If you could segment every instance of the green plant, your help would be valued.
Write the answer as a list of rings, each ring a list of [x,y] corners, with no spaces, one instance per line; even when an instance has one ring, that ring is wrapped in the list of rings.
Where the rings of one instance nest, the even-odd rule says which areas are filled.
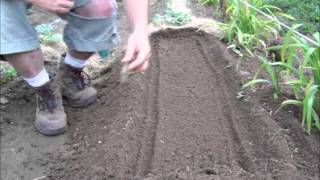
[[[167,9],[165,14],[164,15],[156,14],[153,20],[158,24],[165,22],[170,24],[180,26],[185,24],[190,21],[191,21],[191,17],[188,13],[184,12],[175,11],[171,9]]]
[[[221,24],[221,26],[225,31],[228,42],[234,44],[238,47],[244,49],[250,56],[254,56],[254,49],[257,48],[266,46],[266,40],[271,38],[272,36],[277,37],[279,36],[279,30],[281,30],[281,27],[277,20],[276,14],[282,16],[289,18],[293,18],[286,14],[282,13],[280,9],[274,6],[266,5],[263,1],[259,0],[251,0],[247,2],[251,4],[257,9],[251,8],[246,4],[238,0],[230,0],[226,2],[228,3],[226,12],[229,18],[229,22],[225,24]],[[270,19],[260,15],[256,9],[261,11],[268,12],[274,19]]]
[[[4,67],[6,68],[2,69],[2,76],[0,80],[0,84],[1,84],[5,83],[14,78],[17,77],[17,73],[15,69],[11,67]]]
[[[251,87],[258,83],[267,83],[272,85],[275,91],[274,98],[278,98],[281,94],[282,86],[286,86],[294,92],[294,99],[287,99],[282,103],[277,112],[283,107],[287,105],[295,105],[302,106],[303,111],[301,124],[310,134],[312,127],[316,127],[320,132],[320,122],[319,118],[320,112],[320,34],[316,32],[313,36],[317,46],[311,46],[304,38],[296,36],[294,32],[300,25],[295,26],[287,32],[281,45],[267,48],[265,42],[274,35],[277,40],[282,26],[277,18],[282,17],[287,19],[294,20],[292,16],[281,12],[281,9],[274,6],[266,5],[264,1],[260,0],[247,0],[243,2],[242,0],[227,0],[227,13],[229,22],[219,24],[225,32],[229,44],[228,48],[232,48],[241,58],[246,54],[240,51],[243,49],[251,56],[256,56],[255,49],[262,46],[267,51],[272,50],[281,51],[281,57],[279,62],[271,62],[266,58],[262,56],[258,56],[261,64],[252,80],[244,84],[242,88],[246,88]],[[260,79],[258,78],[262,71],[266,71],[271,79]],[[261,16],[259,10],[270,15],[269,17]],[[248,5],[247,3],[253,5],[253,7]]]
[[[9,68],[5,70],[4,77],[10,79],[10,78],[14,78],[17,77],[17,73],[15,69],[13,68]]]
[[[48,24],[43,24],[36,26],[36,30],[39,34],[40,41],[47,44],[51,43],[55,43],[60,41],[62,40],[62,36],[60,34],[54,33],[54,27],[52,25]]]
[[[188,12],[178,11],[173,9],[172,6],[172,2],[168,0],[166,4],[167,8],[164,15],[158,14],[155,15],[153,19],[153,20],[156,24],[167,23],[171,24],[172,25],[180,26],[185,24],[191,21],[191,16]]]
[[[317,31],[319,31],[320,27],[320,1],[318,0],[303,0],[305,1],[297,0],[267,0],[266,2],[269,4],[274,5],[281,8],[285,12],[289,14],[290,14],[297,19],[297,23],[302,24],[304,25],[298,28],[300,30],[307,33],[311,33],[311,34]]]
[[[289,105],[294,105],[301,106],[303,111],[301,125],[307,128],[309,134],[311,131],[312,127],[316,127],[320,132],[320,123],[319,119],[320,109],[320,33],[318,32],[313,35],[314,39],[318,45],[316,46],[310,46],[306,40],[293,34],[293,31],[301,26],[298,25],[289,30],[285,37],[282,45],[268,48],[269,49],[277,49],[281,50],[281,62],[271,62],[263,57],[259,57],[262,63],[253,79],[244,85],[243,88],[249,87],[257,83],[268,83],[272,84],[275,90],[275,97],[278,97],[281,93],[280,85],[289,87],[294,93],[294,99],[288,99],[283,102],[277,112],[283,107]],[[266,70],[269,75],[271,80],[261,79],[257,79],[262,70]],[[284,76],[284,80],[279,77]]]

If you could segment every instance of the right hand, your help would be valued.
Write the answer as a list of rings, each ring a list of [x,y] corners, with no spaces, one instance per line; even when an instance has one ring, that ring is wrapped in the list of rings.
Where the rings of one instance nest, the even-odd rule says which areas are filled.
[[[53,13],[63,14],[69,12],[72,8],[74,4],[74,0],[26,0],[26,2],[27,2],[40,7],[43,8],[43,9]]]

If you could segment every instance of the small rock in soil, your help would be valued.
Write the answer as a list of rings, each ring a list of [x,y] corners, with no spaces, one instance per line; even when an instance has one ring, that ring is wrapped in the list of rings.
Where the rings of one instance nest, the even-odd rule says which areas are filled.
[[[0,103],[3,104],[7,104],[9,101],[7,98],[3,97],[0,98]]]

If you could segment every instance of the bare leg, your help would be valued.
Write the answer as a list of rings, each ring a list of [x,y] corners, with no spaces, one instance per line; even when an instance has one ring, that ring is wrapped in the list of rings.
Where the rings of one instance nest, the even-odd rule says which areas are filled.
[[[6,55],[4,55],[5,59],[6,60],[16,69],[19,74],[20,74],[25,78],[31,78],[35,76],[43,69],[44,69],[44,62],[41,50],[36,50],[34,51],[26,52],[14,54]]]

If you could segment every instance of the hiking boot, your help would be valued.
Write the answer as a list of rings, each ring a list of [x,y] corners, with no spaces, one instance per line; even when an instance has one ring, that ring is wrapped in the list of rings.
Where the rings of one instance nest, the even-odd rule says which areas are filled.
[[[97,90],[93,88],[90,84],[90,79],[88,75],[81,69],[75,68],[70,66],[66,64],[62,61],[61,63],[60,61],[59,74],[59,81],[62,95],[67,101],[70,106],[75,107],[84,107],[94,102],[97,98]]]
[[[59,88],[56,82],[52,80],[51,81],[42,86],[38,88],[35,88],[37,92],[36,96],[37,102],[37,106],[35,120],[35,126],[38,131],[43,134],[46,135],[50,136],[57,135],[64,133],[66,129],[67,120],[66,119],[66,115],[63,108],[62,99]]]

